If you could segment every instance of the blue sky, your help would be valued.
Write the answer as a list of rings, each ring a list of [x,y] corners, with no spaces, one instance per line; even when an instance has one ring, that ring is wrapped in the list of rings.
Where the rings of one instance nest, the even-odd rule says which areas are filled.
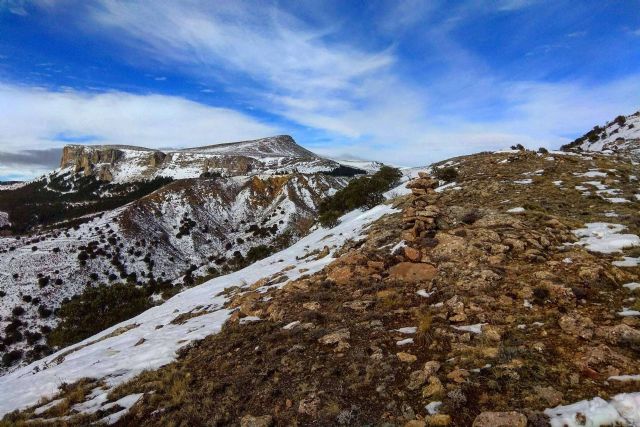
[[[500,148],[517,143],[554,148],[619,114],[631,114],[640,108],[640,1],[488,0],[430,1],[250,1],[217,2],[190,0],[0,0],[0,180],[30,178],[54,166],[57,151],[66,143],[131,144],[157,148],[194,146],[287,133],[309,149],[326,156],[374,159],[398,165],[421,165],[456,155]]]

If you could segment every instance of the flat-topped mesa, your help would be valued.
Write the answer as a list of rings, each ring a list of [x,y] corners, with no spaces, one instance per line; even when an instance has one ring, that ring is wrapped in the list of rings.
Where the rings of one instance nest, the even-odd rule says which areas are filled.
[[[233,176],[260,173],[288,173],[297,171],[309,173],[332,170],[339,166],[337,162],[323,158],[297,144],[291,136],[280,135],[261,139],[174,150],[161,150],[125,145],[69,145],[64,147],[60,167],[64,169],[71,168],[73,173],[94,176],[103,181],[123,182],[144,180],[161,176],[177,178],[193,178],[210,173],[219,173],[226,176]]]

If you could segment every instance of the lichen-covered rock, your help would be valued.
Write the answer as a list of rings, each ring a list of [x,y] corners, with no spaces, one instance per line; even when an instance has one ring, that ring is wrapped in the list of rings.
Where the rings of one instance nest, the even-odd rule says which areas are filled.
[[[527,419],[523,414],[513,411],[508,412],[483,412],[476,417],[473,423],[473,427],[527,427]]]

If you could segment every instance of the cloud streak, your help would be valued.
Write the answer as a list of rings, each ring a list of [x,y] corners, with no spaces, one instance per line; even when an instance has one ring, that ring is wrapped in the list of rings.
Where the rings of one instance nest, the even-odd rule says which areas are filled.
[[[0,84],[0,144],[10,153],[25,147],[43,149],[72,141],[133,144],[155,147],[208,144],[287,132],[318,153],[334,156],[348,155],[407,165],[424,164],[450,156],[517,144],[554,148],[603,121],[638,109],[640,86],[640,69],[592,81],[578,79],[575,72],[551,79],[543,71],[536,75],[512,73],[493,64],[462,35],[479,22],[512,19],[528,28],[514,35],[522,46],[516,69],[530,63],[557,62],[558,51],[568,52],[589,35],[568,24],[555,39],[529,42],[549,12],[538,0],[470,0],[458,3],[405,1],[389,3],[377,10],[367,31],[375,31],[375,42],[352,36],[349,21],[325,11],[293,10],[278,2],[224,2],[148,0],[133,2],[106,0],[73,3],[77,6],[76,26],[86,37],[105,39],[117,46],[116,53],[166,87],[183,75],[202,83],[198,93],[256,112],[264,121],[230,108],[211,107],[176,96],[135,95],[122,92],[90,93],[75,90],[64,92]],[[582,22],[579,15],[568,13],[566,22]],[[410,53],[405,52],[407,38],[412,40]],[[523,16],[525,10],[542,13]],[[423,61],[408,64],[407,57]],[[56,8],[48,0],[46,10]],[[504,48],[515,48],[506,41]]]
[[[103,144],[119,144],[140,145],[152,148],[171,146],[203,145],[239,139],[255,138],[269,134],[277,133],[278,129],[234,110],[207,106],[178,97],[159,95],[136,95],[122,92],[92,93],[77,91],[55,91],[4,84],[0,84],[0,145],[4,151],[17,153],[25,149],[44,149],[58,147],[67,142],[99,142]]]

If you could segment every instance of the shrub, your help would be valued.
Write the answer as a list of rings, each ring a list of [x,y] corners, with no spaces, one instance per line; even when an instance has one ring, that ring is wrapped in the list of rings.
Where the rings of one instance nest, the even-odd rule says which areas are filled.
[[[546,148],[542,147],[541,146],[538,150],[539,153],[544,154],[548,154],[549,152]]]
[[[331,227],[337,225],[337,219],[343,214],[349,211],[362,207],[371,208],[379,204],[384,200],[383,193],[392,187],[397,185],[402,175],[398,169],[392,168],[384,165],[378,172],[371,176],[362,177],[351,180],[346,187],[338,191],[332,196],[322,201],[319,207],[319,223],[326,227]]]
[[[618,116],[617,116],[615,120],[614,120],[616,124],[617,124],[621,127],[625,124],[626,120],[625,116],[620,115]]]
[[[336,168],[328,172],[321,172],[322,174],[340,177],[352,177],[358,175],[365,175],[367,172],[364,170],[343,165],[341,165]]]
[[[9,367],[22,358],[22,351],[20,350],[14,350],[4,354],[2,358],[2,362],[5,367]]]
[[[255,262],[261,259],[268,257],[272,252],[271,248],[270,248],[265,245],[260,245],[250,248],[246,255],[246,261],[250,264]]]
[[[454,181],[458,176],[457,170],[453,167],[446,167],[442,168],[437,168],[433,173],[434,176],[441,181],[450,182]]]
[[[82,294],[73,298],[61,306],[58,312],[60,323],[48,336],[49,345],[63,347],[77,342],[120,322],[131,318],[152,306],[144,290],[129,284],[114,284],[109,286],[103,285],[96,287],[86,288]]]
[[[45,306],[44,305],[40,305],[38,308],[38,313],[40,317],[45,318],[49,317],[52,313],[52,311]]]
[[[40,277],[38,280],[38,284],[40,288],[44,287],[49,284],[49,280],[50,280],[49,276],[45,276],[47,277]]]
[[[480,212],[475,209],[471,209],[473,210],[468,211],[462,216],[461,221],[466,224],[470,225],[474,223],[479,219],[481,218]]]

